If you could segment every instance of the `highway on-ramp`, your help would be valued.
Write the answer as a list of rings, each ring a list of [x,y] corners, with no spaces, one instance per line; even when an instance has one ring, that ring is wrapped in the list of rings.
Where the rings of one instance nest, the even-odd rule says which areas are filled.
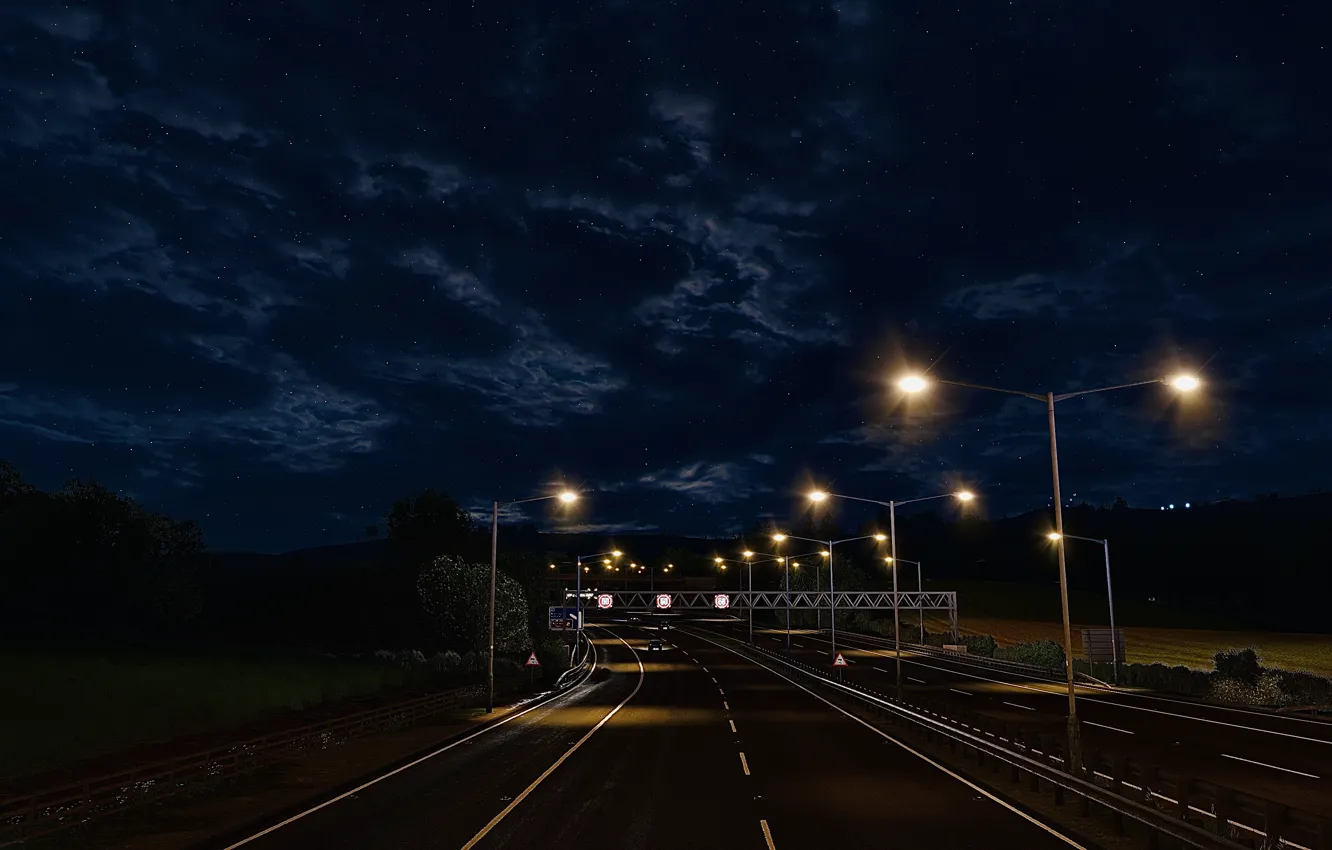
[[[675,630],[660,633],[622,625],[588,629],[598,648],[597,670],[587,683],[430,756],[276,822],[259,826],[211,846],[233,850],[364,848],[524,848],[537,847],[742,849],[1016,846],[1033,849],[1078,847],[1079,843],[1039,823],[772,670],[759,666],[710,639]],[[662,650],[648,649],[649,637],[664,637]]]

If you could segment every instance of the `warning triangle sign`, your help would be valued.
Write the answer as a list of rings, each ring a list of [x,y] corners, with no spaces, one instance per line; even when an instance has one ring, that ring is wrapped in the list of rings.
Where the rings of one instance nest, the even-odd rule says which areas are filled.
[[[534,650],[530,655],[525,664],[525,666],[530,667],[536,667],[541,665]]]
[[[845,667],[849,665],[841,652],[837,652],[833,664],[834,667]]]

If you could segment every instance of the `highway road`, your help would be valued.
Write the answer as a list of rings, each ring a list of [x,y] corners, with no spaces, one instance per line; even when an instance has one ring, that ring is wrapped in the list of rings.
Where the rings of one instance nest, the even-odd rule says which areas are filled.
[[[1323,811],[1332,795],[1332,723],[1323,720],[1202,704],[1167,696],[1081,687],[1077,691],[1085,751],[1122,754],[1138,762],[1152,764],[1314,812]],[[906,696],[921,695],[1039,733],[1063,736],[1067,711],[1067,687],[1061,682],[1005,671],[979,662],[917,654],[903,650],[903,676]],[[895,692],[896,670],[890,640],[838,631],[837,644],[849,664],[843,674],[847,682],[888,696]],[[828,631],[792,631],[792,660],[831,669],[832,645]],[[772,650],[785,650],[786,636],[782,629],[756,630],[756,642]],[[744,623],[711,622],[707,626],[742,640],[748,632]]]
[[[501,848],[562,847],[772,850],[904,847],[1018,846],[1040,850],[1080,846],[838,709],[805,688],[702,637],[669,631],[662,651],[646,650],[649,632],[627,625],[591,629],[600,659],[590,682],[404,767],[275,824],[259,826],[211,846],[233,850],[380,848]]]

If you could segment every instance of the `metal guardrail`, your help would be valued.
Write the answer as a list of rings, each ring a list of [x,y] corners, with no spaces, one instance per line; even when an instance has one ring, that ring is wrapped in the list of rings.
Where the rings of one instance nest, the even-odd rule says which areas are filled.
[[[195,782],[215,782],[251,771],[289,752],[312,747],[324,748],[335,742],[385,730],[404,727],[425,718],[480,703],[485,691],[476,685],[400,702],[176,757],[66,783],[0,800],[0,847],[51,834],[100,817],[170,795]]]
[[[1165,836],[1190,847],[1218,850],[1283,847],[1292,850],[1332,850],[1332,816],[1311,813],[1148,764],[1134,763],[1122,757],[1095,753],[1086,759],[1083,777],[1066,772],[1058,738],[1025,734],[1010,726],[973,713],[957,711],[945,701],[906,702],[837,681],[826,671],[786,658],[780,653],[712,632],[732,645],[737,651],[767,657],[857,703],[858,708],[868,707],[897,727],[914,727],[930,740],[998,774],[1007,766],[1014,785],[1026,778],[1032,790],[1049,790],[1060,805],[1068,793],[1080,799],[1083,816],[1095,809],[1108,813],[1116,833],[1123,834],[1128,820],[1139,824],[1149,847]]]

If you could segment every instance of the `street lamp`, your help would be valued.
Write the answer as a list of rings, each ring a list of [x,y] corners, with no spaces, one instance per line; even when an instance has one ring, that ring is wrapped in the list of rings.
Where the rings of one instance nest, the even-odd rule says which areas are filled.
[[[612,558],[620,558],[623,554],[620,550],[616,550],[609,552],[576,556],[577,567],[576,572],[577,577],[576,590],[576,605],[577,623],[573,663],[577,664],[577,654],[581,646],[583,626],[581,580],[583,575],[590,572],[590,566],[584,566],[584,560],[594,560],[598,558],[605,558],[602,564],[607,565],[611,564],[611,560],[605,556]]]
[[[519,504],[557,499],[566,504],[572,503],[578,498],[578,494],[568,489],[556,494],[502,502],[494,501],[492,505],[492,534],[489,608],[488,694],[487,713],[493,712],[494,700],[494,666],[496,606],[498,523],[500,509]]]
[[[907,393],[918,393],[927,389],[931,381],[943,384],[1018,396],[1042,402],[1046,404],[1052,472],[1055,532],[1061,536],[1057,543],[1064,641],[1067,692],[1069,709],[1067,721],[1068,729],[1069,767],[1072,772],[1081,772],[1082,762],[1080,726],[1076,711],[1074,676],[1072,660],[1071,629],[1067,586],[1065,552],[1063,540],[1062,505],[1057,448],[1055,406],[1057,402],[1086,395],[1153,384],[1166,384],[1181,392],[1192,392],[1200,387],[1200,380],[1193,375],[1181,374],[1174,376],[1059,394],[1048,392],[1044,394],[1024,392],[989,386],[914,375],[906,376],[898,381],[898,388]]]
[[[834,569],[832,555],[835,544],[870,539],[882,542],[888,538],[884,534],[877,533],[872,535],[866,535],[838,540],[820,540],[788,535],[779,535],[783,539],[789,539],[822,544],[827,546],[827,550],[818,554],[828,558],[829,563],[830,583],[830,616],[832,653],[836,654],[835,594]],[[816,576],[816,589],[818,580]],[[825,499],[828,494],[824,494]]]
[[[1046,536],[1050,541],[1057,542],[1065,538],[1102,544],[1104,554],[1111,637],[1113,676],[1116,686],[1120,681],[1120,662],[1114,612],[1108,540],[1084,537],[1056,532],[1051,532]]]
[[[951,497],[965,503],[973,500],[976,496],[970,491],[964,490],[933,496],[900,501],[882,501],[849,496],[821,491],[815,491],[809,494],[811,501],[820,502],[829,498],[836,498],[888,506],[890,514],[890,531],[893,592],[894,636],[896,667],[896,683],[897,697],[901,698],[903,689],[900,641],[900,600],[898,595],[896,542],[895,511],[896,506]]]
[[[897,559],[890,556],[885,558],[885,563],[892,564],[899,560],[903,563],[913,564],[917,567],[918,579],[918,592],[923,594],[923,582],[921,574],[922,567],[921,562],[907,559]],[[923,604],[918,607],[918,615],[920,630],[920,643],[924,646],[926,639],[923,610],[924,612]],[[896,585],[893,592],[897,592]]]

